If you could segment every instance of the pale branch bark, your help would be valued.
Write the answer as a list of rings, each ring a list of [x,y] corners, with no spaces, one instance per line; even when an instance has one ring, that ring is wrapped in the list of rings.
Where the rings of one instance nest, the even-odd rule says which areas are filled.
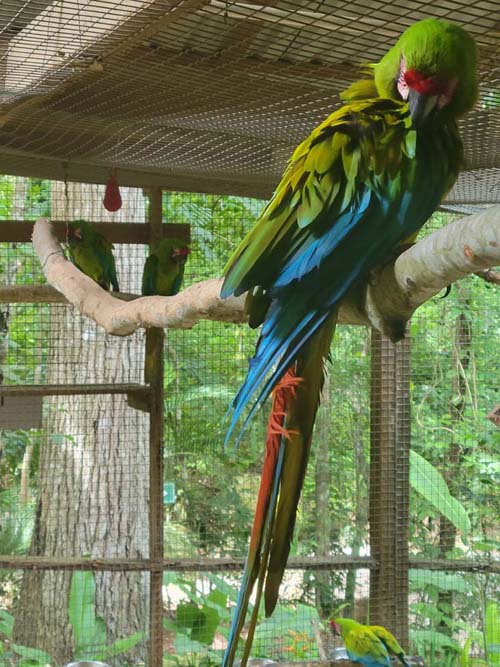
[[[485,281],[493,284],[500,285],[500,272],[489,269],[486,269],[481,271],[476,272],[475,275],[481,278]]]
[[[343,299],[338,320],[343,323],[371,325],[394,340],[403,337],[406,322],[417,308],[452,282],[500,264],[500,206],[494,206],[474,215],[461,219],[430,235],[401,254],[396,260],[373,272],[364,284],[359,285]],[[123,302],[101,288],[66,259],[53,233],[48,219],[44,218],[36,222],[33,233],[33,244],[48,282],[82,313],[95,321],[112,335],[127,335],[142,327],[190,328],[203,319],[240,323],[245,322],[244,295],[223,300],[219,297],[221,280],[213,279],[194,284],[173,297],[141,297],[128,302]]]

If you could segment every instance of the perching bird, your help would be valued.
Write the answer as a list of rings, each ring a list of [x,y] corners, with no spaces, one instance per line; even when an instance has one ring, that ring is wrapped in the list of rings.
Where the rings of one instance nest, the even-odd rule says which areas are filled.
[[[181,286],[183,278],[185,263],[190,252],[189,248],[184,240],[173,238],[164,238],[159,243],[155,251],[150,254],[146,261],[144,268],[142,282],[142,294],[146,296],[152,295],[171,296],[177,294]]]
[[[110,290],[110,284],[117,293],[119,289],[117,278],[115,260],[113,254],[113,244],[97,231],[92,224],[84,220],[76,220],[68,224],[67,239],[68,249],[71,261],[84,273],[95,281],[105,290]]]
[[[405,667],[411,667],[405,658],[404,652],[394,636],[387,630],[381,626],[366,626],[352,619],[338,618],[329,621],[334,634],[341,635],[348,655],[351,660],[369,667],[391,667],[390,655],[400,658],[399,659]]]
[[[274,611],[293,533],[297,507],[309,455],[313,427],[324,378],[324,368],[336,322],[338,305],[347,291],[390,255],[397,245],[413,236],[436,209],[456,179],[462,162],[462,144],[458,134],[457,119],[472,107],[477,97],[476,52],[472,38],[459,26],[429,18],[410,26],[372,71],[372,78],[354,83],[343,95],[346,104],[328,117],[296,149],[273,196],[251,232],[243,239],[228,263],[221,296],[238,295],[250,290],[249,306],[251,325],[264,324],[246,378],[232,403],[232,418],[226,441],[230,439],[241,416],[246,412],[242,431],[273,389],[274,395],[261,483],[245,569],[224,659],[224,667],[231,667],[254,585],[258,582],[256,599],[243,654],[243,667],[248,657],[263,589],[267,617]]]

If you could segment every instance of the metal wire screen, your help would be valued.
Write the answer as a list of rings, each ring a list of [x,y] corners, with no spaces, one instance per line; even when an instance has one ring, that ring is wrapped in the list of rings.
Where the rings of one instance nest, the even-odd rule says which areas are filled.
[[[339,104],[338,93],[359,76],[360,67],[378,60],[408,25],[429,15],[461,23],[477,40],[480,58],[481,93],[475,110],[462,125],[466,148],[466,169],[449,197],[449,203],[468,204],[494,202],[499,180],[498,63],[498,3],[494,0],[441,0],[400,3],[371,0],[342,1],[278,0],[268,3],[210,0],[114,0],[67,0],[60,2],[10,0],[2,4],[0,16],[2,77],[5,83],[1,101],[0,170],[4,173],[104,183],[115,168],[122,185],[149,186],[160,185],[170,189],[269,197],[293,148]]]
[[[2,426],[0,469],[0,613],[1,663],[7,666],[61,664],[77,658],[101,659],[115,666],[150,663],[152,631],[163,636],[159,649],[166,665],[218,664],[226,643],[259,480],[266,421],[265,410],[258,414],[237,451],[222,449],[226,408],[244,374],[258,334],[245,327],[206,321],[189,331],[167,330],[164,352],[165,398],[163,500],[163,564],[153,566],[148,559],[159,543],[150,542],[150,416],[127,403],[126,394],[78,394],[99,382],[120,386],[143,382],[144,333],[121,339],[110,336],[63,304],[1,304],[0,363],[4,385],[78,386],[70,396],[31,396],[20,415],[25,425]],[[269,620],[260,617],[252,655],[287,662],[322,661],[339,655],[340,645],[330,637],[326,620],[331,613],[380,622],[396,630],[405,645],[409,629],[409,653],[422,656],[426,665],[496,665],[498,634],[498,507],[500,430],[486,417],[498,403],[499,292],[475,276],[453,287],[450,296],[425,304],[411,321],[411,342],[393,346],[360,327],[339,327],[333,348],[330,374],[317,421],[314,449],[304,487],[291,559],[276,612]],[[163,198],[163,220],[191,225],[192,251],[186,270],[185,285],[220,274],[227,256],[261,210],[263,201],[229,196],[170,193]],[[86,217],[97,222],[111,219],[101,207],[103,188],[2,177],[2,218],[31,219],[43,213],[59,220]],[[0,265],[4,284],[41,283],[40,269],[29,244],[0,243]],[[138,293],[146,247],[124,244],[115,248],[121,291]],[[114,218],[138,222],[146,220],[147,206],[141,190],[123,190],[124,210]],[[161,617],[151,626],[151,598],[160,593]],[[439,213],[430,226],[443,225],[449,218]],[[409,616],[400,613],[409,602]]]

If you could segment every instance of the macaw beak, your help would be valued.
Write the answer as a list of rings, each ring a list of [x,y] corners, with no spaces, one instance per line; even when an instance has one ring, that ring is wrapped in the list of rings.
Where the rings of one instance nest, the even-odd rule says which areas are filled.
[[[82,239],[82,233],[80,228],[69,228],[68,233],[68,237],[71,238],[76,238],[80,240]]]
[[[410,87],[408,95],[408,101],[410,113],[414,126],[417,127],[421,125],[427,118],[431,112],[437,105],[439,97],[438,95],[433,95],[429,96],[419,92]]]
[[[188,248],[175,248],[172,252],[171,256],[174,261],[181,264],[186,262],[190,251]]]

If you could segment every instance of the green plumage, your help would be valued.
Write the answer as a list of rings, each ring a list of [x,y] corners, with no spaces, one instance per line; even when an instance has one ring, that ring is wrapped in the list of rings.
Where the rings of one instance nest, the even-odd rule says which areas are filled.
[[[352,619],[344,618],[335,618],[330,623],[334,632],[341,634],[347,653],[352,660],[368,667],[389,667],[390,663],[389,657],[396,657],[406,667],[410,667],[403,650],[392,633],[382,626],[370,625],[364,625]]]
[[[146,296],[154,295],[169,296],[177,294],[181,286],[184,274],[184,268],[187,257],[189,253],[189,249],[184,240],[173,238],[164,238],[159,243],[156,249],[150,255],[147,259],[144,268],[142,282],[142,294]]]
[[[68,224],[67,242],[70,259],[81,271],[91,278],[104,289],[109,291],[111,285],[114,291],[119,292],[115,261],[113,254],[113,244],[97,231],[91,223],[83,220],[77,220]]]

